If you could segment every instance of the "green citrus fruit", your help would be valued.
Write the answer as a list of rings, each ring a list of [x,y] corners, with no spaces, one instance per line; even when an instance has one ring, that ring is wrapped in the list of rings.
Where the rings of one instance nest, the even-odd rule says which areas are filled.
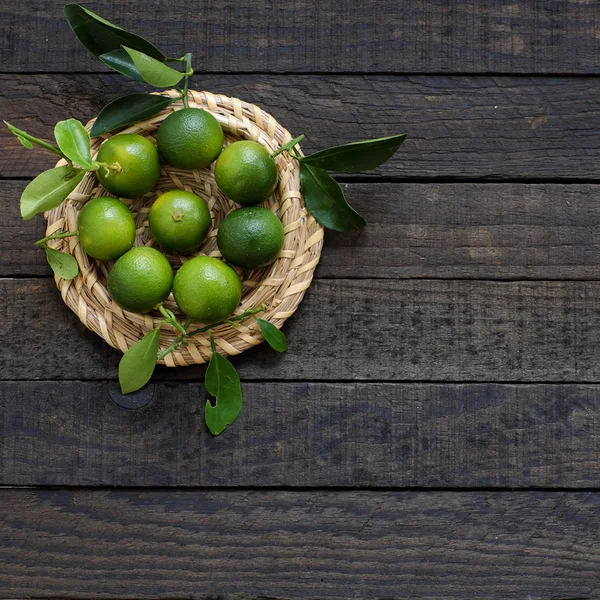
[[[132,249],[118,259],[114,265],[108,276],[107,287],[112,298],[121,306],[127,310],[137,313],[145,313],[152,310],[166,299],[170,293],[173,281],[173,273],[170,265],[165,256],[155,249],[143,246]]]
[[[151,234],[165,250],[173,252],[186,252],[197,248],[205,238],[211,228],[212,220],[208,207],[202,199],[193,193],[177,189],[162,194],[153,204],[148,215]]]
[[[224,136],[220,125],[216,118],[208,111],[196,108],[184,108],[169,115],[162,123],[157,135],[157,144],[159,152],[167,163],[177,168],[186,169],[197,169],[207,167],[218,157],[222,150],[224,141]]]
[[[180,309],[187,315],[197,321],[208,324],[223,320],[229,316],[241,302],[242,284],[236,272],[229,266],[214,257],[198,256],[184,263],[177,272],[173,284],[173,294]]]
[[[214,173],[216,182],[221,191],[232,200],[246,206],[256,204],[268,198],[274,191],[277,185],[278,175],[274,160],[270,156],[268,152],[261,144],[251,141],[238,141],[226,147],[217,160]]]
[[[102,186],[110,192],[118,196],[129,198],[135,198],[151,190],[156,184],[160,176],[160,162],[157,149],[148,139],[136,134],[118,134],[107,140],[100,148],[96,160],[114,167],[113,169],[102,166],[97,171],[98,179]]]
[[[104,261],[115,260],[132,248],[135,240],[135,223],[132,215],[128,208],[118,199],[106,197],[99,197],[89,201],[83,206],[78,219],[78,230],[80,242],[84,250],[93,258]]]
[[[258,268],[272,263],[277,257],[284,243],[284,228],[278,217],[271,211],[263,207],[256,206],[237,209],[227,215],[219,227],[217,238],[218,247],[223,257],[233,264],[244,268]]]

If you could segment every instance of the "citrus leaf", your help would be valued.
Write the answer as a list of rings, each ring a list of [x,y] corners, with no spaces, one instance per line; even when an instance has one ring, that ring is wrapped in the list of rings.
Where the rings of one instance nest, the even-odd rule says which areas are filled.
[[[84,177],[87,171],[69,166],[62,166],[45,171],[36,177],[25,189],[21,197],[20,207],[22,219],[29,220],[37,214],[56,207],[74,190]]]
[[[407,134],[398,135],[375,139],[355,142],[323,150],[302,158],[301,162],[318,168],[342,172],[359,172],[374,169],[388,160],[395,153],[406,138]]]
[[[137,35],[129,32],[113,24],[87,9],[77,4],[67,4],[64,8],[64,13],[67,21],[73,32],[82,45],[91,53],[97,57],[101,55],[118,49],[124,45],[144,53],[162,62],[166,57],[152,43]]]
[[[213,435],[218,435],[224,430],[226,426],[232,424],[240,413],[242,406],[242,393],[240,379],[235,369],[228,360],[217,352],[214,342],[211,337],[212,355],[205,376],[205,389],[217,400],[214,407],[208,399],[205,406],[205,419],[207,426]]]
[[[20,135],[17,135],[17,138],[21,144],[25,147],[29,149],[31,149],[33,148],[33,144],[26,138]]]
[[[92,137],[113,131],[121,127],[132,123],[150,118],[171,104],[175,99],[164,96],[139,93],[120,98],[112,102],[103,108],[93,125],[91,132]]]
[[[260,318],[255,317],[263,336],[271,348],[278,352],[285,352],[288,348],[286,337],[276,326],[269,322]]]
[[[303,134],[291,140],[282,146],[271,154],[271,158],[273,158],[285,151],[288,151],[295,146],[304,139],[305,135]]]
[[[156,365],[159,345],[159,339],[160,327],[157,327],[133,344],[123,356],[120,361],[118,369],[118,376],[122,393],[125,394],[135,391],[143,387],[151,378]]]
[[[78,264],[75,258],[71,255],[46,246],[44,246],[48,263],[56,275],[66,280],[70,280],[76,277],[79,272]]]
[[[143,53],[129,47],[123,46],[123,48],[131,58],[138,71],[145,82],[156,87],[173,87],[182,79],[183,73],[175,70],[161,62]]]
[[[142,82],[144,81],[141,75],[135,66],[130,56],[121,48],[101,55],[98,58],[108,66],[117,71],[136,81]]]
[[[65,156],[82,168],[88,169],[92,169],[92,160],[90,150],[90,136],[81,123],[75,119],[68,119],[57,123],[54,130],[54,135],[59,147]]]
[[[323,170],[308,165],[301,161],[300,166],[301,187],[307,208],[317,221],[325,227],[338,231],[350,231],[359,230],[365,227],[366,222],[346,201],[342,190],[338,183]]]
[[[55,146],[37,138],[18,128],[5,121],[4,123],[12,134],[13,133],[26,148],[32,148],[34,144],[62,156],[60,150]]]

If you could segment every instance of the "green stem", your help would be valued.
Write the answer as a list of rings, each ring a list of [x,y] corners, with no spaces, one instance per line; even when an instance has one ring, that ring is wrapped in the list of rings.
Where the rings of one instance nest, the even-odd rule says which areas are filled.
[[[157,354],[157,361],[162,359],[177,348],[183,339],[186,334],[179,334],[170,345],[170,346],[163,351]]]
[[[233,316],[228,319],[208,325],[204,327],[195,330],[186,334],[190,337],[200,333],[205,333],[211,329],[227,323],[231,321],[241,321],[248,317],[264,311],[266,307],[263,303],[259,308],[255,309],[248,310],[238,315]]]
[[[48,241],[58,239],[62,239],[70,237],[79,235],[77,230],[74,232],[65,232],[57,234],[50,235],[43,238],[35,242],[34,245],[38,245],[43,246]]]
[[[19,138],[22,138],[47,150],[57,155],[71,163],[71,162],[63,153],[58,147],[36,137],[31,135],[24,131],[13,126],[9,123],[7,121],[3,121],[9,130],[15,135]]]
[[[94,161],[94,168],[90,170],[97,170],[101,167],[105,167],[104,168],[108,176],[110,170],[116,173],[121,173],[123,170],[122,166],[117,162],[110,163],[102,162],[98,162]]]
[[[186,330],[180,325],[175,316],[172,312],[165,308],[163,304],[160,304],[157,308],[163,317],[165,318],[166,322],[173,326],[177,331],[179,331],[182,336],[186,336]]]
[[[185,108],[189,108],[188,94],[189,82],[189,78],[194,72],[191,64],[192,54],[187,52],[183,57],[186,65],[186,70],[184,80],[184,84],[182,92],[183,103]]]
[[[278,149],[272,152],[270,155],[271,158],[274,158],[286,150],[292,156],[297,158],[296,151],[297,153],[295,146],[299,143],[305,138],[304,134],[299,136],[288,142]]]

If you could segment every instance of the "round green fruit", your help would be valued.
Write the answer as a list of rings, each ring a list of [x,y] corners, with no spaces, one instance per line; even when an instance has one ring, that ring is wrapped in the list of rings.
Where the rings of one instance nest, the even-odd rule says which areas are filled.
[[[230,267],[221,261],[212,257],[198,256],[184,263],[177,272],[173,284],[173,293],[177,304],[184,313],[196,321],[208,324],[226,319],[236,308],[240,303],[242,291],[242,284],[236,272]]]
[[[220,125],[216,118],[208,111],[196,108],[184,108],[169,115],[162,123],[157,135],[157,144],[159,152],[167,163],[177,168],[186,169],[198,169],[206,167],[216,160],[223,148],[224,136]]]
[[[80,242],[84,250],[93,258],[104,261],[110,261],[115,260],[132,248],[135,240],[135,223],[132,215],[128,208],[118,199],[107,197],[99,197],[87,202],[80,211],[78,222],[78,231]]]
[[[226,260],[235,265],[246,268],[260,268],[273,262],[277,257],[284,243],[284,228],[278,217],[271,211],[263,207],[255,206],[237,209],[228,214],[220,225],[218,230],[217,241],[220,252]]]
[[[197,248],[207,236],[212,224],[211,214],[206,203],[198,196],[190,192],[177,189],[162,194],[153,204],[148,215],[151,234],[164,249],[171,252],[188,252]]]
[[[160,161],[157,149],[151,142],[142,136],[135,134],[118,134],[107,140],[100,148],[96,160],[107,165],[99,168],[97,172],[98,180],[104,188],[114,195],[127,198],[137,198],[154,188],[160,176]]]
[[[217,160],[214,173],[216,182],[219,188],[228,198],[245,206],[254,205],[267,199],[275,190],[277,186],[278,177],[276,165],[266,149],[257,142],[244,140],[233,143],[225,148]]]
[[[150,312],[167,299],[171,290],[173,282],[173,273],[167,258],[157,250],[149,247],[142,246],[134,248],[119,258],[108,275],[107,288],[113,300],[126,310],[137,313],[143,313]]]

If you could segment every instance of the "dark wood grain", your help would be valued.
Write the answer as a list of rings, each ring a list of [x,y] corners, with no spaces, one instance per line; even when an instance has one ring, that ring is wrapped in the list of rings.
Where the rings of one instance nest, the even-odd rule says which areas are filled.
[[[2,532],[0,539],[0,598],[29,597],[60,598],[199,598],[277,599],[424,598],[431,600],[458,600],[484,598],[488,600],[567,599],[594,600],[600,595],[600,548],[597,525],[600,496],[594,493],[392,492],[342,492],[66,491],[4,490],[0,493]]]
[[[244,408],[237,422],[218,438],[211,437],[204,424],[203,406],[207,396],[202,383],[154,383],[139,393],[152,401],[141,411],[124,411],[110,400],[119,397],[117,382],[5,382],[0,385],[0,485],[141,486],[205,486],[398,487],[417,486],[450,487],[600,487],[600,387],[595,385],[399,384],[319,384],[282,382],[244,384]]]
[[[396,76],[323,76],[211,75],[198,77],[193,87],[235,96],[258,104],[273,115],[295,135],[303,133],[308,137],[302,148],[308,152],[351,141],[408,131],[409,137],[396,156],[377,171],[368,175],[405,178],[568,179],[598,180],[599,135],[590,134],[600,128],[600,78]],[[74,116],[85,121],[97,114],[105,103],[140,88],[116,75],[87,76],[73,75],[6,76],[0,77],[0,115],[36,135],[49,137],[56,121]],[[32,177],[53,164],[53,156],[40,150],[26,151],[3,126],[0,130],[0,177]]]
[[[595,233],[600,226],[600,185],[447,184],[345,184],[346,198],[367,218],[368,228],[357,234],[327,232],[321,261],[316,278],[409,278],[414,277],[518,279],[597,279],[600,271],[600,247]],[[19,196],[27,181],[0,181],[0,205],[3,217],[0,227],[0,276],[24,275],[51,276],[44,253],[31,245],[45,234],[45,222],[41,217],[25,223],[19,215]]]
[[[285,326],[291,351],[279,356],[263,344],[233,359],[245,379],[424,381],[569,381],[596,382],[600,380],[600,282],[503,282],[456,280],[341,280],[315,280],[298,312]],[[5,343],[0,350],[1,378],[7,380],[46,379],[114,379],[120,354],[87,329],[64,304],[51,279],[1,279],[0,284],[1,305],[0,312]],[[163,368],[157,370],[157,376],[179,380],[203,378],[203,367]]]
[[[359,4],[351,0],[324,0],[316,4],[303,0],[279,3],[244,0],[233,2],[226,0],[191,4],[182,0],[145,2],[143,7],[121,0],[108,3],[96,0],[84,3],[106,18],[151,40],[170,56],[178,56],[187,51],[194,52],[196,69],[210,71],[350,71],[413,72],[598,73],[599,67],[597,57],[600,52],[598,3],[558,0],[554,2],[519,0],[508,3],[489,0],[403,0],[367,0]],[[99,71],[102,64],[89,57],[70,32],[62,17],[63,0],[28,0],[4,5],[0,40],[0,62],[4,71]]]

